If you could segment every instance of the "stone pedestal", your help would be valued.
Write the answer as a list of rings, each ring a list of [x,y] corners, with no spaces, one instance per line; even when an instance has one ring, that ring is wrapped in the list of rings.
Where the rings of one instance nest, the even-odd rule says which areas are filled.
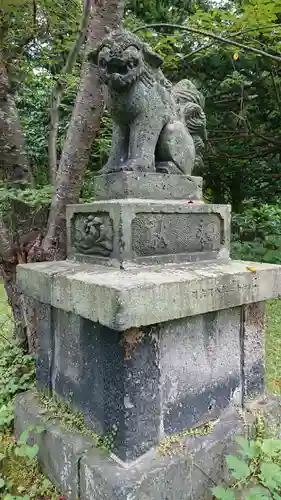
[[[136,491],[132,485],[139,478],[134,464],[141,462],[146,470],[150,463],[148,458],[164,438],[217,419],[233,405],[243,408],[248,401],[264,396],[264,301],[281,295],[281,266],[229,261],[230,207],[205,204],[199,199],[201,195],[200,179],[181,176],[171,176],[124,174],[119,178],[117,174],[96,180],[98,197],[107,195],[108,200],[68,207],[68,260],[18,266],[18,283],[25,294],[34,298],[41,304],[38,330],[40,335],[37,368],[38,390],[46,390],[72,402],[73,409],[81,411],[89,428],[100,434],[114,434],[112,462],[95,459],[95,451],[83,459],[84,468],[81,478],[81,499],[156,499],[157,480],[142,479],[142,488],[131,497],[128,492]],[[174,486],[179,488],[175,474],[171,473],[167,484],[168,500],[192,497],[171,495]],[[118,474],[128,487],[117,490]],[[177,462],[181,478],[185,473],[180,457]],[[117,191],[123,193],[121,198],[115,199]],[[185,200],[182,185],[188,190]],[[96,487],[97,473],[101,482]],[[174,199],[168,199],[169,189]],[[137,186],[141,195],[137,199]]]

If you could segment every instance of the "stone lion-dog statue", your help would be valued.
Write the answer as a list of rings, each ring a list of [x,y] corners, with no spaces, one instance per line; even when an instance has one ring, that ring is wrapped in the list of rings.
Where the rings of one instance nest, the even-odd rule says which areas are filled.
[[[204,112],[204,97],[190,81],[185,79],[174,85],[167,81],[160,68],[164,60],[136,35],[126,31],[113,32],[106,37],[96,51],[89,53],[89,60],[98,67],[100,81],[105,87],[105,103],[111,115],[113,123],[112,145],[109,159],[100,172],[105,174],[120,171],[139,171],[170,173],[176,173],[190,175],[194,166],[202,163],[202,157],[206,135],[206,118]]]

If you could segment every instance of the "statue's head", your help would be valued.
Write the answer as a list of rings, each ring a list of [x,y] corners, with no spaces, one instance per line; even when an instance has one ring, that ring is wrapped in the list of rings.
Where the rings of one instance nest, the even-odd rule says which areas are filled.
[[[118,32],[113,32],[104,39],[96,51],[90,53],[88,57],[98,67],[100,79],[102,82],[116,91],[121,92],[133,84],[142,74],[147,66],[156,69],[162,65],[162,58],[150,48],[150,46],[144,43],[134,34],[124,31]]]

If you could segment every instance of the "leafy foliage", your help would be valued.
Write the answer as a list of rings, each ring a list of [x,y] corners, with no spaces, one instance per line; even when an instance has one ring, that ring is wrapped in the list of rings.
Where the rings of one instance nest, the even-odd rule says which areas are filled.
[[[10,316],[10,311],[4,303],[5,298],[0,294],[1,309],[0,314],[1,323],[0,340],[0,496],[2,500],[13,500],[24,499],[24,500],[49,498],[51,500],[63,500],[52,484],[41,472],[37,461],[38,445],[32,441],[34,435],[39,434],[45,430],[43,426],[31,426],[21,434],[17,442],[13,435],[14,407],[15,396],[22,392],[33,388],[35,380],[35,366],[34,357],[25,353],[20,345],[12,341],[12,322]]]
[[[264,427],[261,421],[262,426],[262,433],[258,432],[256,438],[251,440],[243,437],[237,437],[236,440],[239,446],[240,458],[230,455],[226,457],[226,461],[231,473],[233,480],[233,484],[229,487],[216,486],[212,491],[215,498],[219,500],[233,500],[237,499],[252,500],[280,499],[281,483],[281,440],[272,437],[268,438],[264,432]]]
[[[281,263],[281,208],[277,205],[264,204],[259,207],[249,203],[247,207],[241,214],[234,214],[232,218],[232,230],[233,234],[232,251],[232,257],[244,260],[255,260],[263,262],[276,263]]]
[[[30,355],[24,354],[21,346],[16,343],[7,343],[5,348],[0,350],[0,431],[4,429],[10,429],[12,425],[14,417],[13,414],[13,407],[14,397],[19,393],[29,389],[34,385],[35,374],[34,365],[34,358]]]
[[[3,500],[19,500],[17,499],[27,500],[45,498],[52,500],[62,499],[65,497],[60,497],[56,489],[53,485],[42,473],[39,469],[37,460],[38,444],[28,444],[32,436],[44,432],[44,427],[37,426],[31,426],[22,433],[18,441],[8,432],[2,434],[0,441],[0,462],[1,466],[0,481],[0,489]]]
[[[231,203],[235,213],[243,210],[243,201],[253,199],[261,202],[275,203],[280,196],[280,184],[278,180],[281,174],[280,151],[281,141],[280,136],[281,84],[280,75],[280,33],[281,26],[276,24],[280,22],[281,5],[279,1],[275,3],[261,0],[257,2],[229,2],[221,6],[205,8],[195,5],[194,11],[183,24],[183,30],[179,27],[174,29],[164,28],[167,33],[151,31],[145,34],[165,59],[165,71],[174,82],[189,75],[206,96],[206,111],[209,134],[204,167],[199,173],[204,175],[206,189],[211,196],[212,201],[218,203]],[[264,50],[268,57],[262,57],[247,50],[248,49]],[[186,32],[184,28],[204,30],[205,35]],[[221,35],[229,43],[222,43],[207,34]],[[232,39],[246,47],[238,49],[232,45]],[[270,59],[270,54],[279,56],[279,62]]]
[[[37,67],[33,64],[26,64],[26,70],[27,82],[19,88],[16,97],[16,101],[22,128],[24,132],[26,141],[26,145],[31,163],[33,173],[37,185],[45,185],[49,182],[48,151],[49,115],[49,109],[50,97],[55,78],[49,71],[40,69],[36,71]],[[64,82],[65,90],[60,108],[60,120],[58,132],[57,146],[58,156],[59,157],[62,149],[63,143],[71,115],[73,105],[77,91],[79,81],[78,68],[73,75],[64,76]]]

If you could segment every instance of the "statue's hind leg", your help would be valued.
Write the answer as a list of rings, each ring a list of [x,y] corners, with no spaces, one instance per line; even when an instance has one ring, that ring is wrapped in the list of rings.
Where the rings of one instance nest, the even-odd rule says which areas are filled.
[[[155,156],[156,170],[163,173],[181,173],[185,175],[190,175],[194,166],[195,158],[195,149],[193,140],[187,129],[183,123],[179,121],[174,121],[167,124],[163,129],[161,133],[157,144]]]

